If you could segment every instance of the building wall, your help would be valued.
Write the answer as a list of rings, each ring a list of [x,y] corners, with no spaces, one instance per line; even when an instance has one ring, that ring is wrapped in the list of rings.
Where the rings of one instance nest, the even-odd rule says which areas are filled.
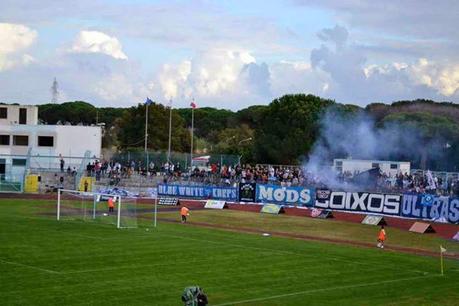
[[[340,172],[345,172],[347,171],[353,174],[357,172],[359,173],[373,169],[376,163],[384,173],[394,176],[399,173],[410,173],[410,163],[408,162],[389,161],[373,160],[363,160],[341,159],[334,159],[334,169]],[[397,165],[397,169],[392,169],[390,165]],[[343,163],[340,167],[339,162]]]
[[[10,125],[19,124],[19,113],[21,108],[26,110],[27,115],[27,119],[26,124],[30,125],[34,125],[38,124],[38,107],[31,105],[14,105],[0,104],[0,108],[7,108],[7,118],[0,118],[0,126],[6,125]]]
[[[22,182],[25,174],[27,155],[30,148],[31,152],[30,167],[36,168],[59,169],[61,155],[65,162],[65,167],[73,167],[77,168],[84,160],[85,151],[91,151],[91,157],[95,157],[99,158],[101,153],[102,132],[101,127],[87,126],[45,125],[38,125],[38,107],[34,106],[14,105],[0,105],[0,161],[1,167],[0,176],[7,181]],[[25,109],[26,115],[25,124],[20,124],[20,109]]]
[[[101,127],[83,126],[40,125],[0,125],[0,135],[10,135],[9,145],[0,145],[0,154],[26,155],[29,148],[32,148],[32,155],[38,154],[43,155],[54,156],[61,155],[65,156],[82,157],[87,150],[91,150],[91,156],[99,157],[101,153]],[[38,139],[39,136],[53,136],[53,146],[39,146]],[[28,145],[14,145],[14,136],[28,136]]]
[[[97,126],[56,126],[58,138],[56,152],[65,156],[83,156],[86,150],[91,150],[91,156],[99,158],[101,156],[102,138],[102,132],[101,127]]]

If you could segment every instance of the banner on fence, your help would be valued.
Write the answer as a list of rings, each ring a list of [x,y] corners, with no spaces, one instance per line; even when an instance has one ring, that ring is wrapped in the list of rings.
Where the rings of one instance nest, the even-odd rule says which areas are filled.
[[[323,201],[331,199],[330,198],[330,196],[332,191],[330,189],[326,189],[320,188],[321,189],[316,189],[316,199]]]
[[[321,199],[317,197],[314,206],[318,208],[355,212],[370,213],[377,213],[389,215],[399,215],[400,213],[401,195],[393,194],[368,193],[366,192],[346,192],[336,191],[330,193],[329,199]]]
[[[278,214],[282,212],[283,212],[283,207],[280,205],[273,204],[269,203],[271,204],[265,204],[260,211],[262,213],[274,214]]]
[[[237,196],[237,189],[232,187],[224,187],[202,186],[175,185],[174,185],[158,184],[158,194],[163,195],[181,197],[195,198],[216,199],[230,201],[236,201],[238,197]]]
[[[159,205],[173,206],[177,206],[179,202],[179,199],[175,197],[159,197],[159,199],[157,203]]]
[[[205,205],[204,208],[215,209],[222,209],[224,208],[226,203],[225,201],[213,200],[207,200]]]
[[[322,209],[314,208],[311,211],[310,215],[312,218],[316,218],[321,214],[323,210]]]
[[[239,183],[239,201],[244,202],[255,202],[256,192],[256,184],[254,183]]]
[[[386,223],[383,217],[384,216],[376,215],[367,215],[361,222],[362,224],[378,226],[376,225],[385,225]]]
[[[256,202],[268,202],[272,203],[281,204],[303,206],[313,206],[315,196],[314,195],[314,190],[310,188],[304,187],[284,187],[273,185],[269,185],[257,184],[256,189]]]
[[[402,217],[423,219],[440,222],[459,223],[459,198],[452,198],[444,196],[438,196],[410,194],[404,194],[401,209],[401,215]],[[425,198],[429,198],[428,202]]]

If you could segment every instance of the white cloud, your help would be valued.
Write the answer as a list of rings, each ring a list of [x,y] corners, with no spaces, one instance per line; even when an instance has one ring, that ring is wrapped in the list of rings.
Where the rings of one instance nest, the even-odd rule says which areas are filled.
[[[221,48],[215,48],[201,53],[189,60],[185,60],[178,64],[165,64],[159,73],[157,82],[161,88],[161,96],[166,99],[173,98],[188,99],[194,96],[203,98],[212,97],[218,97],[226,93],[231,93],[237,86],[241,72],[246,64],[255,63],[255,59],[249,52],[242,50],[228,50]]]
[[[426,59],[427,58],[420,58],[415,62],[410,64],[404,63],[394,63],[383,65],[370,65],[363,69],[367,78],[367,79],[378,78],[378,76],[384,75],[387,77],[406,80],[405,88],[409,88],[411,86],[424,86],[433,90],[438,94],[448,98],[456,94],[459,88],[459,64],[441,63]]]
[[[175,66],[167,64],[164,65],[161,72],[159,76],[159,85],[161,86],[162,96],[166,99],[175,98],[179,95],[179,91],[187,91],[184,87],[185,83],[186,83],[191,71],[191,61],[186,60],[181,63]]]
[[[107,55],[112,57],[116,59],[126,60],[128,59],[127,55],[123,52],[121,43],[117,38],[98,31],[81,31],[76,38],[72,46],[69,51],[77,53],[99,53]]]
[[[322,31],[317,35],[324,42],[320,48],[313,49],[311,53],[311,62],[313,70],[317,72],[323,72],[329,76],[329,80],[325,80],[327,85],[323,87],[323,92],[338,101],[364,105],[371,102],[379,101],[388,102],[396,100],[412,99],[422,97],[422,98],[442,100],[448,98],[457,99],[459,86],[459,62],[452,60],[443,61],[424,58],[406,61],[395,61],[383,64],[377,63],[367,63],[369,60],[363,50],[356,44],[348,41],[345,34],[347,30],[342,28],[337,35],[333,35],[336,31],[337,27]]]
[[[323,95],[328,88],[327,83],[330,77],[322,71],[312,69],[311,64],[304,61],[291,61],[283,60],[278,63],[270,64],[271,79],[270,79],[272,91],[274,96],[279,96],[290,93],[312,93],[318,95]]]
[[[102,80],[95,84],[94,89],[95,93],[105,100],[109,101],[113,101],[117,100],[122,97],[130,96],[133,94],[133,90],[132,86],[128,80],[126,79],[124,75],[120,74],[114,74],[103,80]]]
[[[437,93],[447,97],[454,95],[459,88],[459,63],[453,64],[448,63],[444,64],[433,61],[424,58],[420,58],[418,62],[407,67],[407,72],[414,83],[424,85],[435,90]]]
[[[20,24],[0,23],[0,71],[8,69],[21,64],[26,65],[30,63],[33,59],[33,57],[27,54],[23,54],[23,51],[32,45],[35,41],[37,37],[37,32],[34,30]]]

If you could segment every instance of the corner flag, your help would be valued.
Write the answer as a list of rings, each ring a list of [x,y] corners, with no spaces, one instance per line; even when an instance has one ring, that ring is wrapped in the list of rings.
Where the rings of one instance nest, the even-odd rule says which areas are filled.
[[[445,253],[447,251],[446,248],[445,248],[440,245],[440,259],[441,271],[441,275],[444,275],[444,268],[443,257],[443,253]]]

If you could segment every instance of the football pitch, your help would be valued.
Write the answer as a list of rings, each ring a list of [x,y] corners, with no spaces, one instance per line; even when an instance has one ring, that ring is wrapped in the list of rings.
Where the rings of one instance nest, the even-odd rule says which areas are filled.
[[[200,210],[192,212],[190,224],[160,221],[163,219],[178,217],[177,213],[160,213],[158,228],[152,228],[152,213],[141,214],[137,229],[118,229],[110,224],[76,221],[56,221],[53,215],[55,201],[9,199],[0,201],[0,300],[2,305],[182,305],[180,298],[184,288],[191,285],[200,285],[209,297],[209,305],[446,305],[459,305],[459,264],[457,260],[445,260],[445,275],[441,277],[439,258],[374,249],[278,237],[264,237],[258,234],[229,231],[193,225],[193,219],[229,223],[233,212]],[[262,219],[273,230],[285,226],[285,216]],[[292,228],[299,227],[306,218],[294,217]],[[256,224],[261,222],[261,215],[245,213]]]

